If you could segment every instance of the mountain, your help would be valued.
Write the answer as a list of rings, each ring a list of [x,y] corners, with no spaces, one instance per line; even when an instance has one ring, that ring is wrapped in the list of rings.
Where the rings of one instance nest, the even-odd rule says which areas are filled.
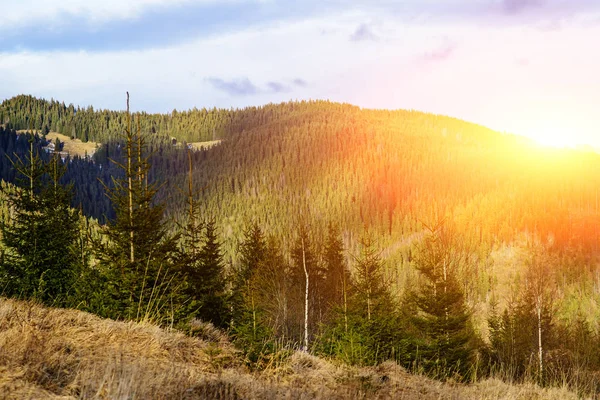
[[[237,110],[194,110],[164,114],[135,114],[134,121],[147,136],[148,151],[153,153],[151,176],[165,183],[159,198],[168,203],[169,214],[176,217],[185,203],[185,197],[176,189],[185,187],[188,165],[185,148],[172,143],[222,140],[219,145],[193,152],[194,184],[200,192],[204,216],[215,218],[231,247],[250,220],[260,221],[272,234],[284,237],[301,218],[307,220],[322,232],[329,222],[339,223],[349,240],[366,226],[378,233],[386,245],[397,243],[416,231],[420,222],[431,220],[434,214],[446,216],[460,231],[488,244],[509,243],[525,231],[551,239],[556,246],[565,247],[575,243],[591,251],[597,251],[600,174],[596,166],[600,156],[590,152],[543,148],[521,137],[498,133],[484,127],[448,117],[412,111],[365,110],[354,106],[323,101],[274,104]],[[107,159],[120,157],[121,135],[126,123],[125,113],[76,107],[26,96],[19,96],[0,103],[0,122],[8,129],[39,129],[43,132],[53,131],[104,144],[94,157],[96,174],[105,182],[110,182],[111,164]],[[112,215],[92,170],[84,176],[73,172],[71,179],[88,198],[76,197],[87,213],[97,218]]]
[[[151,220],[121,212],[120,224],[99,226],[84,219],[76,236],[77,258],[71,277],[82,284],[66,295],[64,304],[116,318],[139,318],[142,304],[160,304],[161,323],[184,324],[195,314],[225,326],[250,365],[263,370],[265,359],[310,342],[312,352],[351,364],[372,364],[392,359],[407,368],[439,378],[477,381],[482,375],[554,385],[564,382],[580,394],[599,393],[600,358],[593,350],[600,343],[597,287],[600,221],[600,155],[590,151],[545,148],[518,136],[503,134],[455,118],[405,110],[372,110],[326,101],[292,102],[233,110],[196,110],[158,114],[97,110],[21,96],[0,103],[0,153],[0,178],[12,182],[16,177],[10,163],[33,147],[47,160],[48,137],[94,143],[94,157],[69,156],[62,182],[75,184],[73,205],[103,223],[115,217],[104,189],[123,176],[126,147],[123,131],[139,131],[150,166],[136,153],[137,211],[150,212]],[[18,276],[24,265],[16,255],[22,247],[14,240],[0,251],[5,277]],[[38,263],[26,287],[34,296],[46,291],[46,264]],[[204,234],[196,222],[187,220],[188,191],[196,193]],[[39,214],[30,209],[20,220],[35,237]],[[167,250],[153,253],[158,243],[142,240],[158,226]],[[170,231],[184,235],[178,243],[168,239],[159,222],[163,214]],[[160,190],[150,198],[166,207],[151,208],[146,181],[155,182]],[[145,274],[168,289],[157,300]],[[2,221],[10,221],[12,210],[1,202]],[[20,202],[19,192],[5,190],[15,206]],[[219,304],[218,319],[206,304]],[[122,212],[127,202],[121,189],[120,203]],[[213,271],[214,284],[202,272]],[[64,271],[64,266],[52,265],[52,271]],[[141,257],[134,249],[150,251]],[[112,236],[98,237],[114,228]],[[21,229],[12,229],[16,240]]]

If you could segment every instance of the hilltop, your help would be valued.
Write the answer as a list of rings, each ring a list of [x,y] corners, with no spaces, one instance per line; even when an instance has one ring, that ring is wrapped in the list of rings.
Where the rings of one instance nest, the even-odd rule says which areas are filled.
[[[577,399],[574,394],[562,389],[544,389],[531,385],[509,385],[496,380],[487,380],[472,385],[446,384],[409,374],[392,362],[369,368],[352,367],[298,352],[287,352],[261,372],[251,372],[245,365],[242,356],[235,350],[222,333],[206,324],[198,324],[197,331],[200,337],[189,337],[178,331],[162,329],[149,323],[119,322],[104,319],[79,311],[49,308],[32,303],[0,298],[0,399],[113,399],[117,398],[158,399],[176,398],[189,399],[215,398],[226,399],[335,399],[358,398],[431,399]]]
[[[167,214],[177,219],[185,205],[185,198],[178,189],[187,186],[188,158],[184,146],[173,146],[173,140],[203,149],[192,153],[194,185],[201,199],[203,218],[215,218],[227,244],[228,256],[235,257],[232,250],[248,221],[257,220],[277,236],[286,237],[301,214],[307,214],[320,232],[329,223],[338,223],[346,232],[348,244],[354,245],[356,235],[366,226],[373,228],[390,249],[418,230],[419,221],[429,220],[434,213],[447,214],[460,231],[472,232],[475,239],[492,245],[512,242],[525,232],[551,237],[558,247],[577,241],[587,248],[596,246],[588,240],[597,228],[599,173],[595,172],[600,155],[591,152],[542,148],[521,137],[498,133],[485,127],[445,116],[405,110],[372,110],[326,101],[280,103],[241,109],[197,109],[160,114],[137,113],[133,117],[135,127],[138,123],[152,154],[151,176],[165,185],[158,199],[167,202]],[[27,129],[29,124],[38,129],[59,133],[86,143],[94,142],[101,146],[94,156],[96,167],[80,165],[66,173],[76,186],[76,207],[82,206],[85,213],[101,220],[113,216],[98,178],[107,183],[113,166],[108,160],[122,157],[120,144],[127,119],[123,111],[96,110],[25,96],[19,96],[0,103],[0,123],[11,129]],[[214,147],[194,143],[221,143]]]
[[[277,348],[297,348],[299,343],[336,362],[367,366],[392,359],[411,371],[427,371],[428,376],[470,383],[482,376],[500,376],[508,382],[536,382],[548,386],[564,385],[583,394],[599,392],[600,355],[593,351],[600,341],[597,277],[600,270],[600,155],[589,151],[544,148],[528,140],[454,118],[406,110],[371,110],[327,101],[293,102],[234,110],[193,110],[163,114],[130,113],[77,107],[21,95],[0,104],[0,146],[2,179],[17,181],[10,157],[27,157],[28,152],[43,145],[40,136],[16,133],[28,123],[45,133],[56,132],[99,146],[92,159],[69,158],[66,172],[49,192],[49,175],[38,181],[40,189],[28,192],[42,204],[52,204],[51,194],[73,182],[75,195],[70,205],[99,220],[99,224],[82,217],[69,232],[69,243],[49,248],[69,248],[70,270],[60,261],[43,264],[48,250],[36,253],[56,237],[50,234],[65,225],[52,207],[27,209],[11,228],[11,208],[0,207],[10,224],[2,226],[9,234],[3,267],[8,295],[17,296],[26,288],[28,295],[118,319],[139,319],[140,303],[157,308],[161,324],[186,324],[191,317],[204,318],[229,331],[230,338],[258,370]],[[49,272],[68,275],[75,291],[56,278],[48,285]],[[124,161],[133,148],[133,168],[128,171]],[[15,206],[23,199],[6,191]],[[24,252],[21,237],[29,243],[31,251]],[[27,222],[44,213],[37,226]],[[147,281],[159,285],[159,298]],[[133,170],[137,178],[122,179]],[[38,241],[38,232],[50,232]],[[65,218],[74,213],[63,208]]]

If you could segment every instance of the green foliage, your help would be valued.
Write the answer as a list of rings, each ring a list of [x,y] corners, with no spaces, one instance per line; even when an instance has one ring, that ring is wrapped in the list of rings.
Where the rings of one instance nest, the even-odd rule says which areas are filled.
[[[325,328],[318,347],[319,351],[329,355],[334,355],[351,364],[372,365],[390,359],[403,359],[405,344],[405,329],[400,319],[394,302],[388,288],[383,279],[383,264],[378,251],[375,246],[371,235],[366,232],[361,240],[361,253],[356,262],[355,275],[353,280],[347,279],[348,292],[343,302],[334,309],[336,317],[332,323]]]
[[[339,228],[331,223],[328,228],[328,232],[323,257],[325,272],[324,288],[325,304],[328,314],[330,309],[343,307],[347,306],[348,289],[350,284],[350,273],[344,255],[344,247],[340,235]]]
[[[276,361],[281,355],[281,351],[285,343],[287,323],[286,318],[288,310],[286,305],[288,280],[286,264],[278,242],[274,237],[266,239],[258,223],[253,223],[246,231],[243,242],[240,247],[240,264],[235,277],[232,298],[232,305],[234,309],[234,320],[231,330],[236,345],[244,351],[248,364],[253,368],[262,368],[266,365]]]
[[[299,341],[304,341],[305,345],[312,340],[318,327],[323,321],[325,303],[324,298],[324,284],[325,272],[323,266],[320,262],[307,225],[301,222],[298,230],[296,239],[291,251],[292,261],[290,279],[290,285],[292,289],[290,311],[292,315],[292,336]]]
[[[148,175],[150,165],[148,159],[144,154],[145,140],[139,129],[132,131],[130,117],[127,113],[129,122],[125,134],[127,158],[119,165],[125,175],[121,178],[113,178],[113,187],[106,186],[106,190],[115,210],[116,218],[108,223],[102,230],[103,238],[95,241],[95,255],[99,262],[99,267],[105,276],[100,282],[106,284],[100,289],[104,295],[104,304],[101,310],[102,314],[112,318],[143,319],[151,319],[160,322],[173,321],[181,304],[176,295],[181,285],[177,279],[175,264],[176,248],[176,237],[169,235],[163,217],[165,205],[153,202],[158,186],[149,182]]]
[[[239,248],[240,258],[239,265],[234,274],[231,301],[234,312],[234,322],[243,319],[242,314],[246,313],[248,306],[253,310],[257,307],[253,298],[258,289],[257,284],[257,277],[262,268],[266,254],[266,241],[259,225],[255,221],[245,232],[243,241]]]
[[[186,281],[185,293],[191,298],[196,307],[195,317],[212,323],[218,327],[225,327],[230,323],[229,310],[226,301],[224,270],[223,261],[214,221],[208,221],[205,226],[204,244],[198,252],[196,257],[191,258],[183,267],[183,275]]]
[[[473,361],[475,336],[470,319],[471,315],[465,304],[462,290],[458,281],[457,272],[460,263],[464,261],[464,254],[461,253],[452,233],[444,229],[443,223],[439,223],[430,229],[421,246],[415,260],[415,266],[421,274],[423,281],[418,291],[411,291],[408,299],[416,312],[411,321],[418,333],[414,339],[412,359],[418,366],[431,375],[443,378],[450,377],[461,379],[468,379],[468,373]]]
[[[75,205],[82,203],[84,212],[110,219],[99,237],[93,227],[81,226],[71,242],[67,212],[59,207],[68,196],[53,192],[48,168],[33,180],[40,186],[28,196],[27,184],[13,193],[21,209],[9,202],[1,204],[7,234],[0,254],[2,293],[40,297],[48,302],[70,304],[112,318],[154,319],[163,323],[198,317],[228,327],[237,345],[245,351],[252,367],[275,361],[283,346],[297,347],[304,338],[304,318],[307,313],[311,348],[354,364],[373,364],[391,358],[410,368],[442,378],[468,379],[477,344],[467,303],[481,305],[498,288],[491,254],[520,238],[540,237],[549,244],[541,250],[529,249],[521,284],[507,308],[489,317],[491,371],[514,380],[533,379],[542,384],[557,384],[560,376],[576,385],[588,381],[593,394],[594,371],[599,371],[597,326],[571,312],[559,316],[560,287],[568,284],[595,300],[598,209],[597,153],[542,150],[519,139],[447,117],[408,111],[369,110],[324,101],[294,102],[235,110],[194,110],[164,114],[137,114],[137,129],[133,132],[129,113],[68,106],[21,95],[0,104],[0,152],[23,154],[28,148],[13,129],[34,128],[102,142],[93,163],[74,158],[62,180],[76,182]],[[442,209],[448,223],[431,229],[416,252],[413,246],[422,236],[421,218]],[[224,140],[210,150],[184,151],[182,141]],[[15,181],[9,158],[1,156],[0,177]],[[32,251],[20,251],[17,236],[36,243]],[[115,213],[97,182],[98,175],[105,182]],[[298,226],[299,214],[311,216],[310,225]],[[374,236],[356,240],[366,224]],[[351,272],[346,258],[361,251]],[[51,271],[45,265],[62,263],[72,267]],[[177,226],[168,220],[180,220],[188,214],[187,223]],[[309,283],[308,306],[305,311],[306,275]],[[542,340],[543,369],[539,364],[540,335]],[[86,249],[91,241],[96,249],[92,257]],[[560,280],[545,270],[561,270]],[[410,291],[399,306],[394,299]],[[188,192],[171,190],[187,183]],[[34,137],[36,149],[42,146],[42,139]],[[244,233],[247,220],[257,221]],[[224,274],[230,272],[231,282],[225,283]]]
[[[547,252],[542,252],[539,247],[531,247],[529,253],[525,274],[525,278],[511,302],[500,316],[495,310],[491,315],[488,322],[490,329],[490,340],[496,365],[501,367],[511,380],[522,381],[525,377],[534,379],[543,384],[547,379],[547,372],[544,367],[547,362],[546,357],[552,349],[559,347],[556,336],[555,317],[556,310],[554,305],[553,292],[555,287],[552,269],[553,261]]]
[[[35,298],[48,304],[65,305],[73,294],[74,284],[78,279],[82,267],[76,254],[79,231],[79,214],[69,206],[73,188],[60,186],[59,181],[65,169],[56,156],[51,162],[44,163],[35,150],[31,140],[29,154],[25,159],[17,158],[13,165],[20,175],[16,189],[12,190],[3,189],[3,194],[10,211],[10,219],[3,218],[0,224],[1,238],[5,250],[0,267],[0,280],[3,284],[2,290],[6,295],[28,298]]]

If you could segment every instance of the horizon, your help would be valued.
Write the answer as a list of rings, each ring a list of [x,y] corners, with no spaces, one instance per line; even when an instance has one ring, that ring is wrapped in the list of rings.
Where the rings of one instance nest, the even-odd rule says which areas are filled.
[[[370,109],[403,109],[445,115],[486,126],[495,131],[526,136],[548,145],[560,147],[587,144],[600,148],[600,117],[596,112],[598,105],[600,56],[584,43],[600,33],[600,4],[590,0],[546,0],[408,1],[395,5],[385,1],[341,3],[337,1],[292,3],[271,0],[191,1],[138,0],[128,3],[91,1],[45,2],[38,0],[16,4],[0,0],[5,14],[0,31],[0,98],[7,99],[23,93],[85,107],[90,105],[97,109],[123,109],[123,93],[130,90],[133,110],[160,113],[197,108],[241,108],[281,102],[324,99]]]

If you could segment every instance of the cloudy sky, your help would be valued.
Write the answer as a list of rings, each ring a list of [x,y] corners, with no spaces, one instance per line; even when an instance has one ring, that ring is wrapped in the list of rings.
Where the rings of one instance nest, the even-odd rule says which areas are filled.
[[[459,117],[500,130],[534,136],[550,143],[591,143],[600,147],[600,0],[302,0],[294,1],[272,0],[0,0],[0,100],[22,93],[98,108],[124,109],[125,91],[131,92],[133,109],[154,112],[206,107],[238,107],[300,99],[329,99],[371,108],[394,108],[415,109]]]

